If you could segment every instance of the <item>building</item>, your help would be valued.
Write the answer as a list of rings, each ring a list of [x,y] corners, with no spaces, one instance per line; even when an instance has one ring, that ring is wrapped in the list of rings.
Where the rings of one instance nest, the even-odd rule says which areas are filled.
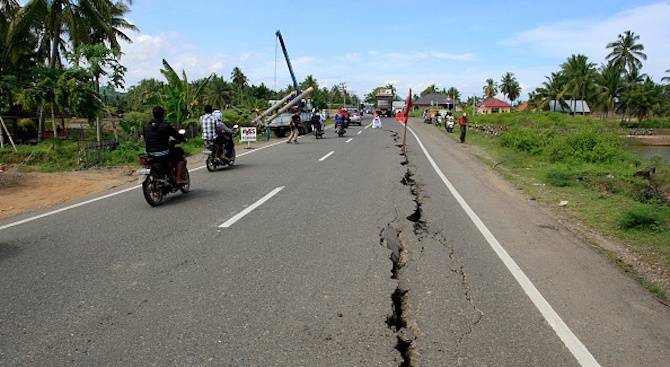
[[[482,102],[477,106],[477,112],[480,114],[503,113],[507,113],[511,112],[512,106],[506,102],[496,98],[489,98]]]
[[[572,115],[576,114],[583,115],[590,114],[590,109],[587,102],[584,100],[565,100],[564,103],[559,103],[555,100],[549,101],[549,111],[552,111],[564,113],[568,113]]]
[[[414,109],[422,110],[427,109],[443,109],[450,110],[454,108],[454,101],[445,94],[441,93],[436,93],[434,94],[428,94],[417,99],[412,101],[413,110]]]

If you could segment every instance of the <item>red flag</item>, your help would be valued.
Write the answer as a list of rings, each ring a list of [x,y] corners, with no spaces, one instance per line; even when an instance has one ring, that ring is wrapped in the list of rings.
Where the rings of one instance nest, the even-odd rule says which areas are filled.
[[[407,105],[405,110],[404,123],[407,124],[408,120],[409,113],[411,109],[412,105],[412,91],[413,90],[409,89],[409,95],[407,101]]]

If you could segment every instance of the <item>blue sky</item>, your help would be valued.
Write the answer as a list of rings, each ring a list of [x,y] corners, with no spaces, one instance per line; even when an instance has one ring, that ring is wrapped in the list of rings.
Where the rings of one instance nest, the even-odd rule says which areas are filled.
[[[606,62],[607,45],[628,29],[638,35],[648,57],[642,70],[659,83],[670,67],[670,1],[613,0],[544,2],[540,1],[361,0],[357,1],[296,0],[292,1],[240,0],[135,0],[126,18],[141,31],[126,33],[133,39],[133,44],[123,44],[121,61],[127,68],[126,87],[137,84],[141,79],[154,78],[165,81],[160,72],[163,58],[179,73],[183,70],[191,81],[214,73],[229,80],[233,67],[239,67],[253,85],[264,84],[272,89],[282,89],[292,82],[275,34],[276,30],[281,30],[298,82],[311,74],[323,88],[345,82],[347,90],[361,97],[377,87],[392,83],[401,97],[406,98],[410,87],[416,95],[432,83],[439,87],[456,87],[463,97],[481,95],[486,79],[491,78],[498,82],[507,71],[514,74],[523,90],[521,100],[536,88],[572,54],[584,54],[597,65]]]

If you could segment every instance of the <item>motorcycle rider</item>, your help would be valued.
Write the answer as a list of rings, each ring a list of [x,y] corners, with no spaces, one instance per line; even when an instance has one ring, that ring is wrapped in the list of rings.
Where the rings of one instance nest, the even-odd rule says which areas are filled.
[[[337,113],[335,117],[335,132],[337,133],[341,128],[343,131],[345,124],[345,118],[346,118],[344,109],[340,109]]]
[[[159,106],[153,108],[153,119],[144,125],[144,136],[146,152],[156,157],[160,157],[176,166],[176,179],[175,181],[177,185],[184,185],[183,179],[183,175],[186,165],[185,154],[183,149],[179,147],[171,149],[169,142],[171,137],[175,139],[179,142],[185,142],[188,140],[169,124],[165,120],[165,110]]]
[[[313,128],[316,132],[317,135],[322,133],[323,129],[323,124],[321,116],[318,111],[314,111],[311,121]]]
[[[445,123],[445,129],[449,132],[451,133],[455,122],[452,114],[450,110],[448,113],[447,111],[447,115]]]
[[[221,112],[217,110],[218,113],[215,114],[211,105],[205,105],[205,114],[200,117],[200,122],[203,130],[202,135],[203,140],[210,142],[221,148],[221,153],[218,158],[221,164],[225,164],[229,160],[233,145],[232,137],[233,133],[222,121],[222,116]]]

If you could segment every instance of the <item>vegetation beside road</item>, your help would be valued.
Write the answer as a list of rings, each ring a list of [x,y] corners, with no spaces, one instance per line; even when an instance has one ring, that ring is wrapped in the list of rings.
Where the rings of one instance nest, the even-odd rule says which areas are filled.
[[[534,199],[562,214],[574,218],[606,235],[622,241],[640,259],[656,269],[659,274],[666,277],[670,276],[670,166],[657,160],[644,160],[627,151],[618,122],[605,122],[585,117],[554,114],[509,114],[479,115],[471,121],[466,144],[479,146],[486,154],[478,157],[497,170],[516,186],[524,191]],[[668,300],[667,290],[651,282],[640,280],[661,299]],[[645,177],[645,167],[655,166],[655,171]],[[483,126],[494,127],[487,131],[504,131],[500,133],[485,133]],[[458,139],[458,133],[448,134],[453,139]],[[622,267],[627,265],[616,260]]]

